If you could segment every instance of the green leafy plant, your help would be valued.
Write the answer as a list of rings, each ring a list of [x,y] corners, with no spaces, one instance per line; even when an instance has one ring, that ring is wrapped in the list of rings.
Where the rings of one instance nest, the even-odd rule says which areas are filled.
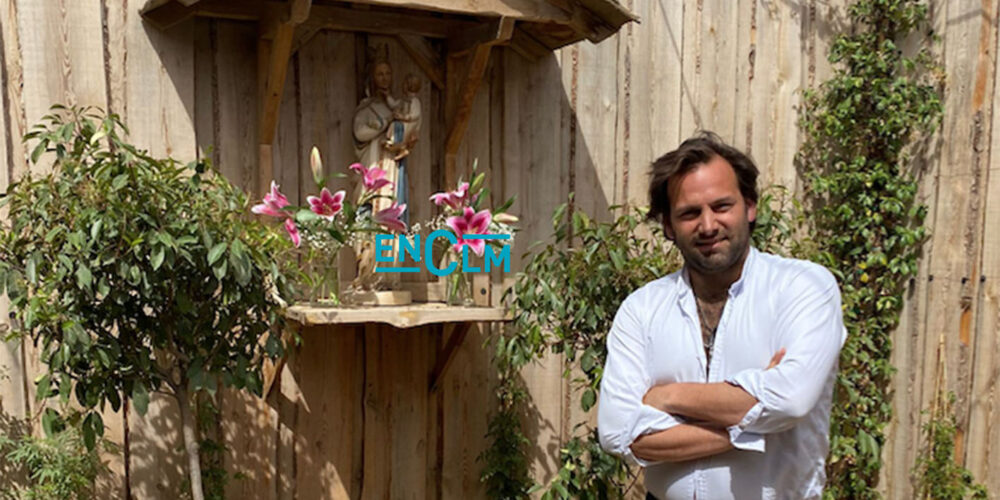
[[[841,286],[848,337],[842,352],[831,422],[831,441],[826,498],[877,499],[876,488],[885,438],[884,428],[891,418],[889,385],[893,371],[890,361],[892,330],[897,326],[907,283],[916,274],[919,250],[927,234],[922,224],[927,210],[917,199],[918,182],[910,155],[919,154],[940,120],[942,108],[936,68],[926,45],[913,57],[904,56],[899,44],[913,33],[926,31],[927,5],[915,0],[857,0],[848,9],[853,29],[833,41],[828,58],[835,67],[833,76],[813,91],[806,92],[800,123],[805,138],[797,161],[808,183],[808,196],[813,205],[810,220],[819,249],[813,258],[836,274]]]
[[[479,457],[485,464],[482,477],[492,498],[522,498],[532,491],[543,490],[543,498],[604,498],[621,496],[633,481],[623,461],[604,452],[597,442],[595,430],[578,423],[580,434],[564,444],[560,452],[561,468],[549,485],[532,485],[525,455],[529,442],[520,426],[526,394],[518,375],[520,369],[546,352],[564,353],[566,361],[564,376],[572,379],[582,411],[588,411],[595,405],[606,356],[606,337],[620,303],[641,285],[681,268],[681,256],[662,234],[662,229],[646,220],[644,208],[612,207],[613,221],[598,221],[564,203],[553,214],[554,241],[528,253],[525,269],[517,274],[515,285],[504,298],[511,301],[515,317],[512,327],[495,339],[494,361],[500,374],[497,394],[501,409],[492,417],[488,433],[492,445]],[[792,204],[782,187],[767,188],[761,197],[757,224],[753,236],[756,247],[779,252],[802,251],[803,245],[786,246],[798,222],[787,214]],[[563,284],[554,290],[554,283]]]
[[[0,492],[0,499],[49,499],[56,498],[78,500],[95,498],[95,482],[97,475],[108,468],[100,461],[99,449],[87,449],[82,437],[73,425],[48,437],[36,437],[29,434],[0,433],[0,460],[5,461],[4,476],[0,483],[4,491]],[[107,451],[114,451],[114,446],[105,440],[104,446]],[[23,484],[19,481],[13,478],[23,478]]]
[[[34,142],[32,162],[51,161],[49,174],[30,173],[10,184],[0,203],[9,209],[9,225],[0,232],[0,292],[7,290],[15,320],[14,335],[38,344],[47,370],[36,383],[38,399],[56,398],[66,404],[72,397],[82,410],[81,435],[88,448],[93,449],[104,429],[100,411],[108,406],[117,411],[126,399],[143,415],[154,392],[170,396],[178,403],[193,499],[203,499],[199,443],[194,403],[199,393],[214,393],[219,383],[260,394],[262,359],[283,354],[282,336],[268,333],[282,325],[281,308],[289,287],[275,259],[289,244],[246,216],[248,204],[243,194],[203,161],[183,166],[170,159],[157,159],[123,141],[119,132],[125,129],[116,116],[102,116],[87,110],[58,107],[25,137]],[[42,413],[42,426],[51,437],[67,425],[63,417],[51,406]]]
[[[984,485],[975,482],[970,471],[956,463],[954,455],[955,447],[956,422],[952,408],[955,398],[954,394],[950,393],[946,396],[940,390],[929,413],[930,419],[924,426],[926,442],[922,455],[918,457],[915,472],[918,496],[927,500],[942,500],[989,499],[988,492]]]

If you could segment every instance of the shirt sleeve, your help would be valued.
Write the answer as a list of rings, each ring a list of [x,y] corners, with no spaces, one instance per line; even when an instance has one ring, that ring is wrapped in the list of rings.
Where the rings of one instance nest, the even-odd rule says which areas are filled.
[[[785,431],[794,426],[815,407],[831,374],[836,367],[840,350],[847,335],[843,323],[840,294],[835,278],[823,267],[815,265],[798,275],[777,300],[777,336],[787,351],[782,361],[773,369],[750,369],[739,372],[727,380],[745,390],[759,402],[747,412],[740,424],[729,429],[731,436],[744,432],[765,434]]]
[[[607,452],[620,456],[630,462],[644,467],[657,463],[644,460],[635,456],[630,447],[637,437],[647,434],[662,431],[683,423],[681,419],[641,402],[643,397],[652,384],[646,370],[644,353],[646,348],[641,325],[636,316],[632,302],[627,299],[618,310],[607,340],[608,353],[601,383],[598,410],[598,432],[601,445]]]

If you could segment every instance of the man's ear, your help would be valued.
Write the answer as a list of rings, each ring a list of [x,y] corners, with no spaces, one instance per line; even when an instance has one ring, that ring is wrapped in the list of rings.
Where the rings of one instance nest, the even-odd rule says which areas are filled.
[[[663,215],[662,226],[664,233],[668,240],[673,241],[675,240],[675,234],[670,224],[668,216]]]
[[[756,221],[757,211],[756,202],[748,200],[746,200],[747,210],[747,216],[748,222],[752,223]]]

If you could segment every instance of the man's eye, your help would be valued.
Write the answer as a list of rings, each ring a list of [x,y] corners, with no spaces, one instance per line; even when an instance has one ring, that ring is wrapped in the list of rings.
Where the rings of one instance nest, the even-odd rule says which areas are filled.
[[[723,204],[716,206],[716,211],[723,212],[728,211],[732,206],[732,204],[728,203],[724,204]]]

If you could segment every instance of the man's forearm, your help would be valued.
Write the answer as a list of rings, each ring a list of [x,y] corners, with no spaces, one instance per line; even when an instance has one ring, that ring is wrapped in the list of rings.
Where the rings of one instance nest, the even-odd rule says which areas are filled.
[[[757,403],[756,399],[740,387],[725,383],[675,383],[656,386],[647,393],[644,403],[669,413],[706,423],[713,426],[726,427],[738,424],[750,409]]]
[[[722,431],[689,424],[681,424],[666,430],[641,436],[632,443],[631,448],[634,455],[644,460],[654,461],[681,462],[710,456],[727,451],[733,448],[726,433]]]

